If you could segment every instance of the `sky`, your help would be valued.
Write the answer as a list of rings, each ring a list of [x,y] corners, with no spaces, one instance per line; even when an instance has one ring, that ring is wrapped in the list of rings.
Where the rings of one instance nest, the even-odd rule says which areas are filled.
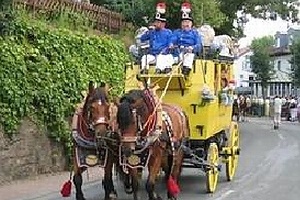
[[[250,45],[252,40],[255,38],[257,38],[265,36],[270,35],[274,36],[275,35],[277,31],[284,32],[286,32],[288,27],[288,22],[285,21],[280,19],[276,21],[259,19],[249,18],[249,22],[245,25],[244,34],[247,36],[239,41],[240,47],[241,48],[245,47]]]

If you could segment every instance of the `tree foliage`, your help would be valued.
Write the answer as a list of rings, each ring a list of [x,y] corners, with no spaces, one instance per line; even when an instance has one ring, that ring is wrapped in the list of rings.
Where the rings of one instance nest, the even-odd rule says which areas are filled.
[[[91,2],[100,5],[102,5],[108,8],[122,13],[125,15],[126,19],[138,26],[147,25],[142,17],[146,17],[150,20],[154,18],[155,13],[156,3],[162,0],[92,0]],[[218,1],[214,0],[191,0],[192,7],[194,20],[197,25],[201,25],[203,23],[207,23],[215,27],[220,27],[224,21],[226,17],[220,10]],[[173,29],[180,27],[180,11],[182,0],[163,0],[167,5],[167,9],[168,27]]]
[[[290,60],[292,70],[291,77],[295,86],[300,87],[300,39],[296,40],[295,40],[291,47],[292,55],[291,62]]]
[[[253,40],[251,46],[252,52],[253,50],[253,54],[250,58],[251,65],[252,69],[252,72],[256,74],[256,80],[260,80],[263,90],[263,95],[265,95],[264,90],[267,86],[269,81],[272,77],[274,73],[272,61],[272,59],[270,55],[270,51],[273,45],[274,45],[274,41],[273,37],[267,36],[261,38]]]
[[[196,25],[200,26],[204,23],[207,23],[213,26],[216,30],[217,34],[226,34],[238,36],[242,36],[242,27],[234,27],[232,23],[236,20],[241,23],[246,23],[247,20],[242,16],[238,18],[237,11],[241,11],[246,14],[250,14],[254,17],[266,19],[266,18],[275,19],[279,16],[287,20],[298,21],[297,16],[298,12],[294,4],[297,0],[237,0],[190,0],[192,7]],[[126,19],[138,26],[145,25],[143,18],[143,16],[153,17],[155,13],[155,4],[161,0],[91,0],[91,2],[100,5],[104,5],[108,8],[121,12],[125,15]],[[178,28],[180,20],[180,5],[185,0],[162,0],[167,3],[169,24],[169,28]]]
[[[0,19],[2,25],[0,39],[0,61],[1,65],[0,72],[0,123],[7,134],[14,134],[21,119],[28,116],[38,119],[43,124],[47,127],[48,133],[53,137],[60,141],[69,142],[70,134],[67,118],[74,114],[74,106],[81,101],[81,91],[86,90],[89,80],[94,80],[95,82],[104,81],[108,82],[114,86],[114,92],[119,94],[122,90],[123,72],[123,66],[127,59],[124,47],[122,43],[106,35],[98,36],[89,36],[81,32],[76,32],[60,27],[47,24],[43,21],[24,18],[14,13],[9,20],[5,19],[10,15],[3,15]]]
[[[230,34],[232,35],[237,33],[239,37],[242,33],[242,30],[238,28],[238,29],[234,28],[233,25],[234,20],[238,20],[238,22],[245,23],[247,22],[247,19],[242,16],[238,18],[237,11],[241,11],[245,14],[251,14],[253,17],[258,18],[276,20],[279,16],[285,20],[291,20],[294,22],[299,20],[297,17],[298,11],[296,8],[295,3],[298,0],[221,0],[221,12],[225,14],[227,19],[217,31],[220,33]]]

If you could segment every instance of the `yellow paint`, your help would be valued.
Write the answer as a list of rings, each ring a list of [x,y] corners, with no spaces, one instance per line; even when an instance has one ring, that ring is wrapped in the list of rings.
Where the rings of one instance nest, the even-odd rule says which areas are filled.
[[[180,69],[175,69],[175,73],[173,76],[166,94],[163,99],[163,102],[178,105],[185,111],[189,119],[190,127],[190,139],[195,140],[206,140],[221,131],[229,128],[231,121],[232,106],[226,106],[220,103],[219,102],[218,94],[221,89],[221,80],[220,75],[222,66],[228,70],[227,80],[231,80],[234,76],[233,71],[233,64],[228,62],[223,62],[216,60],[203,60],[197,59],[195,62],[195,71],[192,70],[189,78],[187,79],[180,73]],[[156,92],[159,96],[164,89],[169,78],[169,75],[163,74],[158,74],[160,75],[153,74],[153,67],[151,67],[150,74],[146,75],[140,75],[141,79],[147,82],[148,81],[152,85],[158,84],[160,89]],[[139,69],[139,65],[134,65],[127,68],[126,71],[125,91],[138,88],[138,82],[136,79],[136,74],[138,74]],[[212,92],[213,90],[216,97],[214,101],[200,106],[202,101],[202,90],[205,84],[205,80],[207,85]],[[191,104],[197,104],[196,113],[194,113]],[[201,135],[197,126],[203,126],[203,134]],[[181,93],[180,87],[184,92],[184,96]],[[183,84],[180,86],[180,82]]]

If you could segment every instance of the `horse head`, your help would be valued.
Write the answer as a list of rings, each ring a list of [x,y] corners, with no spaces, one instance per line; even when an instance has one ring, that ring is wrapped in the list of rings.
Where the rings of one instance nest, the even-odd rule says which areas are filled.
[[[108,98],[108,88],[106,84],[105,83],[101,83],[100,87],[95,87],[93,82],[89,82],[89,88],[87,97],[85,103],[83,107],[83,115],[89,127],[93,129],[95,131],[95,135],[98,137],[102,137],[106,135],[109,130],[111,130],[111,117],[112,119],[111,105]]]
[[[140,134],[139,136],[145,136],[145,135],[149,129],[149,120],[152,115],[151,115],[154,110],[155,106],[155,102],[152,96],[149,91],[150,90],[144,89],[146,90],[132,90],[127,93],[121,97],[118,108],[117,118],[117,122],[121,131],[122,136],[134,137],[139,135],[136,134]]]
[[[154,130],[156,124],[155,105],[155,101],[152,95],[148,89],[142,90],[132,90],[127,93],[121,97],[118,109],[117,117],[117,121],[122,139],[122,143],[128,148],[134,150],[137,146],[143,146],[143,148],[147,148],[150,144],[143,142],[147,141],[147,137],[150,132]]]

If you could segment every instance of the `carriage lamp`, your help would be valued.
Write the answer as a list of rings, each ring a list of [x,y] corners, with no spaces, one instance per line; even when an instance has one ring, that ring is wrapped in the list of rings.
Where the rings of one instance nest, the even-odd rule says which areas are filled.
[[[220,95],[220,100],[223,105],[229,105],[230,100],[229,99],[229,95],[225,92],[221,92]]]
[[[204,85],[204,86],[201,92],[202,96],[202,99],[210,101],[214,100],[215,98],[212,92],[207,85]]]

